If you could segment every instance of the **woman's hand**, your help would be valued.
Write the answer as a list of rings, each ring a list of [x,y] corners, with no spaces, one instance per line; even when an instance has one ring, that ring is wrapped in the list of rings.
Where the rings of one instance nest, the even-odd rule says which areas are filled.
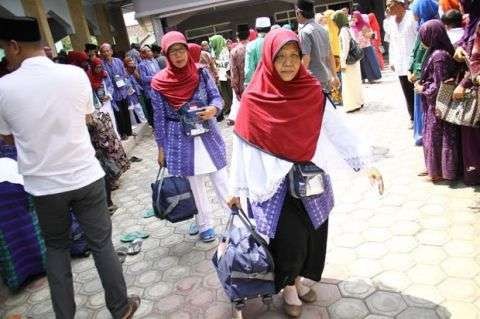
[[[231,197],[231,198],[227,200],[227,205],[231,208],[238,207],[236,208],[241,208],[240,197]]]
[[[370,181],[371,185],[376,185],[378,189],[379,194],[382,195],[383,195],[384,191],[384,183],[383,178],[380,172],[375,168],[370,168],[367,173],[367,175]]]
[[[464,62],[468,56],[468,54],[463,48],[459,46],[456,50],[454,55],[454,59],[458,62]]]
[[[414,84],[414,88],[416,93],[423,93],[424,89],[424,86],[420,84],[420,81],[416,81]]]
[[[465,89],[462,85],[458,85],[456,89],[454,90],[453,95],[453,99],[459,101],[464,99],[465,95]]]
[[[217,108],[214,106],[206,106],[203,111],[199,112],[198,115],[203,121],[206,121],[215,118],[217,113]]]
[[[165,163],[165,156],[163,148],[159,148],[158,151],[158,156],[157,161],[160,167],[164,167]]]

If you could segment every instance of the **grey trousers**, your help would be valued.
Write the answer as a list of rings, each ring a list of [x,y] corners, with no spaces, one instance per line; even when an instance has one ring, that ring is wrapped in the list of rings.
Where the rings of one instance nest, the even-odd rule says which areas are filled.
[[[74,319],[76,307],[75,303],[69,250],[70,242],[70,228],[69,207],[73,209],[75,215],[84,232],[105,292],[106,304],[114,319],[120,318],[128,311],[127,298],[127,291],[121,265],[114,250],[111,238],[112,230],[112,225],[106,202],[104,178],[80,189],[63,193],[34,197],[34,202],[42,233],[45,240],[47,251],[46,269],[53,307],[57,319]]]

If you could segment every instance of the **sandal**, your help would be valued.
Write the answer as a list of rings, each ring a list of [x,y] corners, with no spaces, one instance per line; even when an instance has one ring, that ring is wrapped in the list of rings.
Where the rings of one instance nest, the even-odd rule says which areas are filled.
[[[147,232],[143,231],[133,231],[135,232],[128,233],[121,236],[120,241],[125,243],[129,242],[133,242],[134,240],[138,238],[145,239],[149,237],[149,235]]]
[[[317,300],[317,296],[316,292],[312,289],[308,289],[310,290],[305,294],[301,296],[299,294],[299,299],[304,302],[307,303],[313,303]]]
[[[210,228],[205,231],[201,232],[200,235],[199,234],[201,240],[206,243],[214,241],[216,238],[216,234],[214,229],[212,228]]]
[[[133,295],[129,297],[127,303],[128,309],[126,313],[122,316],[122,319],[131,319],[134,317],[133,316],[138,309],[141,303],[141,300],[139,296]]]
[[[121,246],[116,252],[118,258],[120,263],[123,264],[125,261],[127,254],[128,248],[124,246]]]
[[[138,238],[131,242],[130,244],[127,248],[127,250],[126,254],[131,256],[136,255],[141,251],[142,243],[143,245],[143,240]]]
[[[198,226],[197,223],[194,222],[190,225],[189,230],[189,235],[194,236],[198,234],[199,232]]]
[[[284,312],[290,317],[297,318],[301,316],[302,312],[302,306],[296,305],[291,305],[287,303],[284,300],[283,306]]]
[[[145,211],[143,215],[143,218],[149,218],[155,216],[154,210],[152,209]]]

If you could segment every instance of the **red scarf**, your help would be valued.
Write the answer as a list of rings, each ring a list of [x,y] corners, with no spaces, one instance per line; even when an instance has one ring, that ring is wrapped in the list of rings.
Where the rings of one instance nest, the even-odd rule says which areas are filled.
[[[191,55],[191,56],[196,64],[200,63],[201,51],[202,49],[200,45],[193,43],[189,43],[188,45],[188,49]]]
[[[107,73],[102,67],[102,71],[98,73],[96,71],[95,73],[95,68],[100,65],[101,66],[102,65],[102,61],[98,58],[94,58],[91,63],[91,66],[87,73],[91,83],[93,89],[96,90],[103,86],[103,79],[107,77]]]
[[[167,67],[155,75],[152,80],[151,85],[153,89],[161,93],[167,100],[169,104],[177,110],[184,104],[190,100],[198,86],[199,78],[197,67],[190,52],[188,54],[188,61],[186,66],[180,69],[174,66],[168,56],[168,52],[171,46],[175,44],[183,44],[188,47],[188,45],[185,37],[182,33],[175,31],[171,31],[164,35],[162,39],[162,47],[167,58]]]
[[[262,59],[250,84],[242,96],[241,104],[235,127],[235,133],[248,142],[279,157],[295,162],[308,162],[313,158],[320,132],[324,112],[325,98],[320,83],[302,65],[293,81],[286,82],[282,80],[274,67],[274,59],[283,46],[289,42],[295,42],[300,46],[297,36],[294,32],[284,29],[270,31],[265,38]]]

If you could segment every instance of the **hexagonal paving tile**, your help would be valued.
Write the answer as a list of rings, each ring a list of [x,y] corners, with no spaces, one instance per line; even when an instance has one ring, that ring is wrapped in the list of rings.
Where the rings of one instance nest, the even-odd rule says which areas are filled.
[[[440,292],[446,299],[450,300],[461,301],[472,302],[480,296],[480,291],[473,281],[471,280],[456,278],[448,278],[438,286]]]
[[[380,260],[383,269],[388,270],[394,270],[398,271],[405,272],[411,268],[415,265],[415,263],[410,254],[404,253],[389,253]]]
[[[437,265],[441,263],[447,256],[447,255],[441,247],[432,246],[426,245],[422,245],[418,247],[413,251],[413,256],[416,262],[422,264],[428,264]]]
[[[376,275],[380,273],[382,270],[379,264],[376,260],[362,258],[361,260],[360,258],[356,260],[356,261],[349,265],[349,269],[352,275],[355,276],[366,278],[372,278]]]
[[[447,243],[449,239],[449,237],[448,233],[442,230],[435,230],[427,229],[422,231],[416,236],[416,237],[420,243],[427,245],[432,245],[441,246]]]
[[[387,254],[388,251],[385,245],[386,244],[374,242],[366,242],[356,248],[357,255],[361,258],[365,258],[378,259],[382,257]]]
[[[430,265],[417,265],[408,272],[408,276],[409,276],[413,283],[431,285],[435,285],[441,282],[446,276],[443,272],[438,266]]]
[[[448,276],[463,278],[473,278],[479,273],[480,269],[479,265],[472,259],[456,257],[454,258],[449,258],[444,261],[441,265],[442,268]]]
[[[414,248],[418,246],[418,243],[414,236],[394,236],[386,243],[390,252],[399,253],[407,253],[411,252]]]
[[[326,307],[332,304],[341,298],[341,296],[338,288],[336,285],[320,283],[313,286],[312,285],[312,289],[314,289],[317,294],[317,300],[315,303],[317,306]]]
[[[394,291],[402,291],[406,289],[412,283],[409,277],[405,275],[405,273],[398,271],[386,271],[375,277],[374,281],[379,288],[383,290]]]
[[[426,308],[436,308],[439,303],[443,302],[444,298],[440,293],[437,286],[424,285],[420,284],[414,284],[406,289],[403,296],[408,305],[411,306]]]
[[[369,312],[365,304],[361,300],[350,298],[342,298],[332,305],[328,307],[328,311],[331,317],[337,319],[363,319]]]
[[[453,241],[449,241],[444,247],[444,248],[448,255],[456,257],[472,257],[476,255],[476,248],[472,241],[454,240]]]
[[[407,306],[400,294],[389,292],[377,291],[365,300],[368,307],[374,314],[391,316],[395,316],[402,312]]]
[[[372,294],[376,289],[370,284],[363,280],[357,280],[353,281],[345,281],[341,282],[338,286],[343,297],[350,297],[354,298],[363,299]]]

